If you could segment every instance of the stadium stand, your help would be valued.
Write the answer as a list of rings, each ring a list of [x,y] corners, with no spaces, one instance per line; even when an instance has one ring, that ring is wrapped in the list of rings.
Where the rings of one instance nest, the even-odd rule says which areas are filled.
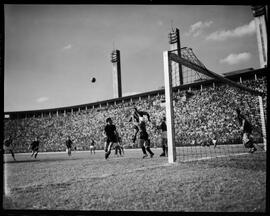
[[[32,115],[18,118],[14,117],[13,113],[8,113],[12,118],[4,118],[4,137],[12,136],[16,145],[15,152],[29,152],[28,147],[34,137],[39,136],[40,140],[40,151],[65,151],[65,139],[70,136],[77,148],[83,150],[88,150],[91,139],[95,139],[97,149],[102,149],[104,145],[104,139],[102,134],[105,124],[105,119],[110,116],[121,135],[123,143],[127,148],[133,148],[131,138],[133,133],[132,124],[128,121],[131,108],[135,105],[141,110],[147,110],[151,117],[152,123],[147,124],[148,129],[152,145],[160,146],[160,137],[156,127],[160,122],[161,118],[165,115],[165,107],[161,105],[164,100],[164,90],[159,90],[159,92],[153,95],[147,94],[132,100],[132,99],[109,103],[98,104],[88,109],[78,108],[64,112],[42,115]],[[176,146],[183,145],[199,145],[206,140],[215,136],[219,143],[241,143],[241,136],[237,124],[233,115],[233,110],[239,106],[243,109],[243,113],[252,113],[252,123],[260,128],[259,108],[258,105],[251,106],[257,101],[252,95],[242,92],[238,89],[230,87],[225,84],[219,83],[213,84],[213,82],[207,84],[201,83],[197,83],[188,89],[175,90],[174,96],[175,110],[175,122]],[[267,93],[267,88],[266,75],[257,77],[251,76],[243,80],[242,84],[254,89]],[[261,134],[257,134],[255,138],[258,142],[262,140]],[[266,112],[266,101],[267,97],[263,97],[265,109]]]

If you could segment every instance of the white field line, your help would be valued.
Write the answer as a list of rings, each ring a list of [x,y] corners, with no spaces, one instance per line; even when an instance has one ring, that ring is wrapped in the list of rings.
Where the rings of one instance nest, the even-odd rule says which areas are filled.
[[[211,157],[207,157],[197,158],[185,160],[180,160],[180,162],[186,162],[195,161],[206,160],[220,157],[224,157],[235,156],[244,155],[248,155],[252,153],[231,153],[233,154],[219,155]],[[260,152],[256,152],[255,154],[262,153]]]

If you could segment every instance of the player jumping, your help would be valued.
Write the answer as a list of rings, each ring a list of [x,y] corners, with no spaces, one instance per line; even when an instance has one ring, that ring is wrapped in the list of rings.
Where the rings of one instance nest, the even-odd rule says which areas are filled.
[[[135,134],[134,134],[132,139],[133,141],[133,143],[135,143],[137,134],[139,131],[139,144],[142,149],[144,155],[143,158],[145,158],[148,156],[146,152],[147,150],[149,153],[151,158],[152,158],[154,154],[151,150],[150,147],[150,143],[149,136],[146,130],[146,124],[143,117],[146,116],[147,116],[149,122],[151,122],[150,117],[150,116],[147,112],[143,111],[139,111],[136,107],[134,107],[132,116],[130,118],[129,122],[133,121],[134,125]]]

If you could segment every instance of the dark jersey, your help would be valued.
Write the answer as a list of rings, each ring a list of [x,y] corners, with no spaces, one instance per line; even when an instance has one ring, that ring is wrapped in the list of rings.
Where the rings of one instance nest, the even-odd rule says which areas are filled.
[[[39,141],[33,141],[31,144],[32,151],[33,150],[37,150],[39,147]]]
[[[140,132],[141,131],[146,132],[146,125],[144,121],[142,121],[139,125]]]
[[[8,139],[4,141],[4,145],[7,147],[9,147],[12,143],[12,139]]]
[[[90,146],[94,146],[95,144],[95,142],[93,140],[90,145]]]
[[[69,138],[66,142],[66,144],[67,148],[71,148],[72,142]]]
[[[247,120],[246,119],[243,115],[240,114],[238,117],[239,122],[241,127],[243,127],[243,133],[251,133],[253,128],[250,122]],[[244,119],[244,124],[243,122]]]
[[[165,122],[163,121],[159,127],[159,129],[163,130],[162,131],[162,132],[167,131],[167,127]]]
[[[116,135],[116,129],[115,125],[106,125],[104,131],[105,129],[106,136],[111,140],[115,140],[117,138]]]
[[[148,133],[146,131],[146,125],[144,121],[143,121],[137,126],[139,126],[140,132],[140,139],[148,140]]]

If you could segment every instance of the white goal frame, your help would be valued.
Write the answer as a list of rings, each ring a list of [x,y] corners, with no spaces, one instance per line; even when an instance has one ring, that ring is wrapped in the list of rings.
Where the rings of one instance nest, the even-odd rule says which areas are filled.
[[[265,152],[267,148],[266,127],[264,115],[262,95],[265,95],[262,92],[255,90],[249,88],[239,84],[224,77],[220,75],[208,70],[185,59],[169,51],[163,51],[164,77],[165,89],[166,111],[167,137],[168,145],[168,162],[173,164],[176,160],[176,153],[175,138],[174,115],[172,91],[172,71],[171,62],[174,61],[180,64],[197,71],[207,76],[223,81],[232,86],[236,87],[254,94],[258,96],[259,103],[260,109],[260,115],[262,127],[262,132]]]

